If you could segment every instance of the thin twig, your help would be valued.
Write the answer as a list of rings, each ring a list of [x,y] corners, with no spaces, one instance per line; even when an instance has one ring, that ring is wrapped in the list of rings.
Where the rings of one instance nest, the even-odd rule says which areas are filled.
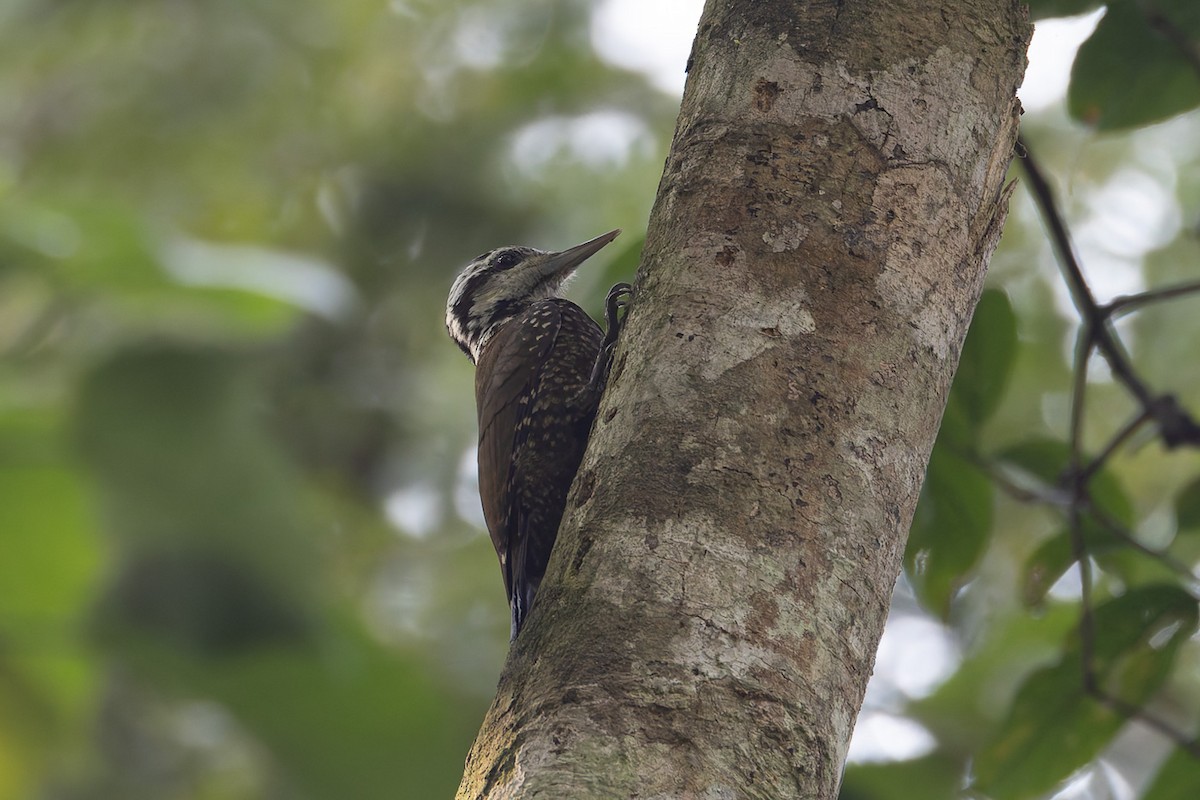
[[[1070,237],[1056,204],[1053,191],[1042,173],[1032,152],[1025,141],[1019,138],[1017,143],[1033,196],[1048,229],[1074,303],[1080,315],[1089,339],[1108,362],[1113,374],[1154,418],[1158,424],[1164,444],[1169,448],[1187,445],[1200,447],[1200,426],[1171,394],[1154,395],[1133,369],[1128,356],[1111,326],[1110,312],[1097,302],[1088,285],[1071,243]]]
[[[1159,733],[1195,757],[1200,758],[1200,742],[1141,706],[1112,695],[1100,686],[1096,676],[1095,653],[1095,619],[1093,601],[1093,574],[1082,527],[1083,506],[1090,500],[1086,485],[1087,479],[1082,468],[1082,432],[1085,407],[1088,362],[1097,342],[1098,329],[1085,322],[1077,343],[1072,394],[1068,467],[1063,479],[1070,494],[1071,502],[1068,512],[1068,525],[1073,555],[1078,566],[1080,578],[1080,616],[1078,629],[1080,640],[1080,664],[1082,684],[1086,693],[1127,720],[1136,720]],[[1142,423],[1137,419],[1137,425],[1129,425],[1116,439],[1121,440]],[[1116,447],[1112,446],[1108,449],[1109,455]]]
[[[1148,290],[1131,295],[1117,297],[1100,309],[1108,318],[1113,320],[1135,310],[1141,306],[1156,302],[1173,299],[1200,292],[1200,280],[1171,286]]]
[[[1200,760],[1200,740],[1190,738],[1177,728],[1141,706],[1131,703],[1097,688],[1092,694],[1094,698],[1128,720],[1135,720],[1154,730],[1194,757]]]
[[[1044,504],[1066,512],[1074,505],[1069,491],[1060,486],[1052,486],[1039,482],[1037,486],[1025,486],[1014,480],[994,462],[975,454],[958,453],[983,473],[1003,491],[1018,502]],[[1149,547],[1140,541],[1119,521],[1113,518],[1095,499],[1089,487],[1085,483],[1081,509],[1086,512],[1111,535],[1124,545],[1148,558],[1159,562],[1172,572],[1193,582],[1200,581],[1200,576],[1166,552]],[[1090,479],[1096,470],[1096,459],[1083,471],[1086,479]]]
[[[1051,189],[1026,143],[1018,138],[1018,146],[1033,196],[1047,227],[1073,301],[1082,319],[1076,345],[1071,404],[1068,465],[1059,485],[1066,494],[1066,511],[1072,552],[1080,577],[1080,616],[1078,626],[1081,678],[1084,692],[1128,720],[1136,720],[1170,739],[1183,749],[1200,759],[1200,742],[1142,707],[1106,693],[1097,680],[1093,570],[1083,528],[1085,509],[1126,546],[1158,561],[1194,583],[1198,576],[1170,556],[1143,545],[1096,503],[1088,486],[1093,477],[1129,438],[1150,420],[1156,421],[1163,443],[1170,448],[1183,444],[1200,446],[1200,427],[1172,395],[1154,395],[1135,371],[1111,323],[1120,314],[1146,304],[1200,291],[1200,282],[1153,290],[1099,305],[1087,282]],[[1084,465],[1083,438],[1088,365],[1094,351],[1104,356],[1114,375],[1139,402],[1142,410],[1107,443],[1100,454]],[[1006,480],[1000,486],[1062,507],[1064,503],[1053,493],[1032,493]],[[1200,75],[1200,56],[1188,41],[1186,51]],[[1160,30],[1169,39],[1179,32],[1159,16],[1160,24],[1166,24],[1169,30]],[[1149,14],[1158,10],[1146,3],[1141,6],[1152,24],[1156,24]]]
[[[1095,520],[1099,524],[1110,534],[1132,549],[1158,562],[1181,577],[1193,582],[1200,581],[1200,577],[1187,566],[1167,553],[1150,547],[1137,540],[1132,533],[1119,521],[1115,519],[1089,496],[1087,500],[1087,510]]]
[[[1194,583],[1200,581],[1200,576],[1166,552],[1149,547],[1140,541],[1117,520],[1098,504],[1089,490],[1085,495],[1083,509],[1112,536],[1126,546],[1144,556],[1160,563],[1170,571]],[[980,458],[975,458],[970,460],[1002,490],[1018,502],[1045,504],[1064,511],[1069,510],[1072,504],[1070,499],[1057,487],[1034,488],[1021,485],[1014,481],[993,463]]]
[[[1170,43],[1196,74],[1200,80],[1200,54],[1190,36],[1182,30],[1171,20],[1167,17],[1153,0],[1140,0],[1137,4],[1148,25]]]
[[[1036,202],[1047,226],[1074,303],[1086,328],[1091,331],[1090,338],[1109,363],[1114,374],[1144,406],[1152,405],[1154,397],[1134,371],[1124,351],[1109,328],[1097,302],[1088,285],[1077,258],[1064,222],[1057,208],[1053,191],[1044,176],[1031,150],[1023,139],[1018,139],[1018,145],[1024,154],[1022,161]]]
[[[1093,458],[1087,466],[1081,469],[1080,475],[1081,481],[1085,484],[1098,472],[1121,445],[1148,421],[1152,418],[1150,411],[1143,408],[1140,413],[1116,434],[1105,447],[1099,455]]]
[[[1086,320],[1077,340],[1071,408],[1068,467],[1063,479],[1070,494],[1071,501],[1068,511],[1068,529],[1074,558],[1079,570],[1081,589],[1079,631],[1081,647],[1081,662],[1082,680],[1085,691],[1093,695],[1098,689],[1095,675],[1094,654],[1094,619],[1092,603],[1092,575],[1091,566],[1082,530],[1082,507],[1085,494],[1081,471],[1082,451],[1082,425],[1086,395],[1087,364],[1094,344],[1093,328]]]
[[[959,453],[1008,494],[1019,502],[1030,503],[1040,503],[1063,509],[1069,508],[1070,500],[1056,487],[1051,487],[1039,482],[1039,487],[1022,486],[1011,478],[993,462],[976,455],[964,454]]]

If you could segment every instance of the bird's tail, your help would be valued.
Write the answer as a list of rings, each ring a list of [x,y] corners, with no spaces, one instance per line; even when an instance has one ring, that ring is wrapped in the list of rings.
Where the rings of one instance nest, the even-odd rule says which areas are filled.
[[[510,642],[515,640],[532,607],[537,587],[532,581],[519,580],[513,588],[512,596],[510,600],[511,622]]]

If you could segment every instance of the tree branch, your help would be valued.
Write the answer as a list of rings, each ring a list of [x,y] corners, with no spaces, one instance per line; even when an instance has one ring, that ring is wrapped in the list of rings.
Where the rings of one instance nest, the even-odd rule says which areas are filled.
[[[1048,228],[1082,322],[1076,347],[1072,389],[1068,467],[1061,480],[1070,498],[1067,513],[1072,552],[1080,577],[1080,616],[1079,623],[1081,682],[1087,694],[1128,720],[1136,720],[1164,736],[1189,753],[1200,759],[1200,743],[1142,706],[1110,694],[1097,681],[1095,658],[1094,584],[1091,560],[1082,527],[1084,509],[1090,505],[1097,518],[1108,518],[1092,500],[1086,484],[1128,438],[1150,418],[1157,419],[1164,442],[1169,446],[1200,443],[1195,424],[1171,396],[1153,396],[1134,370],[1110,325],[1111,314],[1118,308],[1136,304],[1132,299],[1102,307],[1096,302],[1075,255],[1068,234],[1050,188],[1025,142],[1019,141],[1032,190]],[[1082,432],[1085,409],[1088,365],[1093,350],[1098,350],[1106,357],[1116,377],[1141,401],[1142,411],[1109,441],[1101,454],[1084,466]],[[1126,544],[1171,566],[1175,560],[1144,547],[1121,529],[1121,538]],[[1181,295],[1181,291],[1163,290],[1152,296],[1158,300]],[[1176,565],[1189,577],[1195,577],[1182,565]]]
[[[1077,259],[1067,230],[1056,204],[1053,192],[1026,141],[1018,139],[1024,169],[1029,179],[1031,192],[1046,224],[1072,297],[1083,323],[1096,347],[1109,364],[1114,376],[1131,392],[1141,405],[1157,422],[1165,445],[1169,448],[1185,445],[1200,446],[1200,427],[1172,395],[1154,395],[1133,368],[1118,338],[1111,328],[1110,311],[1099,304],[1092,293]]]
[[[1131,295],[1118,297],[1102,308],[1111,320],[1149,304],[1184,297],[1188,295],[1200,293],[1200,280],[1157,289],[1149,290]]]

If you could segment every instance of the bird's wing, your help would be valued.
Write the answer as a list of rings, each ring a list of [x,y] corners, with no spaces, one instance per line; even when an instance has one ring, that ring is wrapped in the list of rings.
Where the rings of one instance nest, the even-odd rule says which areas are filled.
[[[558,305],[553,303],[538,303],[524,314],[505,325],[485,348],[476,370],[476,394],[480,435],[478,454],[480,492],[486,523],[501,563],[507,597],[512,598],[510,551],[516,538],[518,521],[511,513],[515,506],[511,497],[516,434],[529,410],[527,405],[540,371],[558,336],[561,320]]]
[[[600,350],[603,335],[596,323],[579,307],[559,297],[542,302],[556,306],[556,311],[540,311],[540,303],[531,308],[532,326],[536,331],[538,315],[557,316],[558,329],[528,387],[533,404],[517,422],[513,444],[512,472],[509,484],[509,565],[513,638],[528,615],[548,565],[570,487],[584,453],[600,394],[588,390],[592,371]]]

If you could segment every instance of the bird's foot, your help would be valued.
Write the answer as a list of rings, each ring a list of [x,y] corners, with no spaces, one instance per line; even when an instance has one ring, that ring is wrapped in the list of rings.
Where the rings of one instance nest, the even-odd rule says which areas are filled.
[[[589,388],[597,397],[603,393],[612,363],[613,353],[624,319],[621,311],[627,308],[633,294],[631,284],[621,282],[614,285],[607,294],[605,305],[606,332],[589,381]]]
[[[613,285],[606,296],[605,309],[606,332],[605,339],[605,344],[610,346],[616,342],[624,318],[619,316],[619,312],[627,307],[633,295],[632,285],[622,282]]]

